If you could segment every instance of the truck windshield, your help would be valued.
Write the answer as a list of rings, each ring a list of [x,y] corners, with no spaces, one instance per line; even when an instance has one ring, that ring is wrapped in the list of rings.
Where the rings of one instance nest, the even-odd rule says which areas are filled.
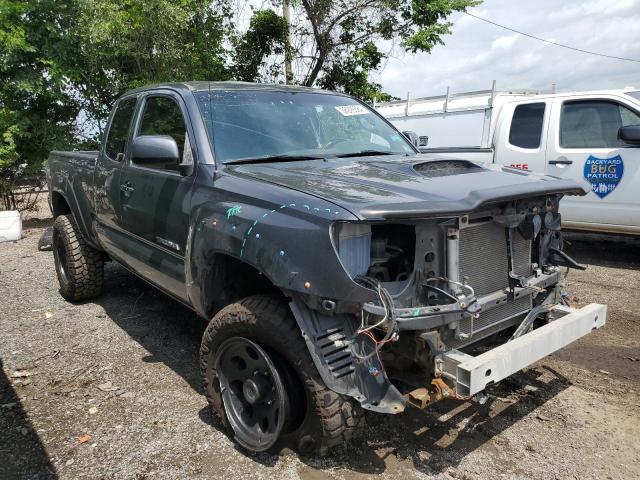
[[[238,163],[269,160],[276,161],[297,160],[342,156],[398,154],[411,155],[415,152],[406,139],[371,110],[350,97],[318,93],[244,90],[203,92],[196,94],[201,113],[208,127],[216,158],[223,163]]]

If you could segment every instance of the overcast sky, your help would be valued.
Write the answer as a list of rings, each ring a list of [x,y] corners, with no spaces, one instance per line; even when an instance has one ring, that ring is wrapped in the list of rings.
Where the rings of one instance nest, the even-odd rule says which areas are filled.
[[[437,46],[431,54],[405,55],[389,60],[385,68],[379,73],[372,75],[372,79],[382,84],[387,92],[404,99],[410,90],[413,97],[444,94],[447,86],[451,86],[452,92],[489,89],[493,79],[497,80],[497,88],[525,88],[548,89],[554,82],[560,91],[633,87],[640,88],[640,63],[609,59],[568,50],[519,35],[463,14],[455,14],[450,18],[454,24],[451,35],[444,38],[445,45]],[[640,0],[487,0],[470,11],[471,13],[545,39],[605,54],[640,59]]]

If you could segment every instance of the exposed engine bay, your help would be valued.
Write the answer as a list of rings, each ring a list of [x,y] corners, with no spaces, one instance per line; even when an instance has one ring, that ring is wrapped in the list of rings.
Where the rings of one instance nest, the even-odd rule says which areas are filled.
[[[560,290],[561,267],[584,269],[564,252],[558,210],[559,194],[546,197],[507,202],[482,211],[455,217],[379,223],[344,223],[335,225],[335,244],[344,268],[356,282],[376,293],[377,300],[365,303],[355,313],[361,325],[354,327],[353,336],[328,333],[324,345],[338,348],[325,359],[329,368],[340,373],[341,365],[366,365],[365,371],[372,377],[387,376],[404,396],[404,402],[424,407],[431,401],[449,396],[468,397],[475,393],[465,381],[456,377],[456,364],[475,358],[470,353],[486,344],[505,344],[568,313],[555,308],[566,303]],[[372,410],[380,407],[381,397],[371,401]],[[367,386],[358,391],[372,391]],[[346,372],[340,379],[348,380]],[[485,376],[492,376],[489,368]]]

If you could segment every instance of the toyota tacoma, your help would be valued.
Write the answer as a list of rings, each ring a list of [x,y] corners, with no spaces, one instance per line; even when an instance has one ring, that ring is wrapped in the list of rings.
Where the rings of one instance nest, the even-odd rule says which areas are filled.
[[[364,411],[398,415],[408,407],[425,408],[442,398],[482,400],[488,387],[605,324],[607,306],[596,304],[570,309],[561,286],[563,268],[584,268],[564,252],[558,208],[562,196],[587,194],[589,184],[500,166],[453,159],[434,159],[419,153],[408,132],[402,134],[368,105],[346,94],[299,87],[226,82],[190,82],[149,86],[125,93],[114,105],[98,152],[51,152],[49,162],[50,205],[54,215],[53,251],[61,295],[70,301],[88,300],[102,293],[104,261],[115,261],[209,321],[201,343],[200,365],[208,403],[239,445],[254,452],[290,446],[301,452],[320,454],[352,438],[363,424]]]

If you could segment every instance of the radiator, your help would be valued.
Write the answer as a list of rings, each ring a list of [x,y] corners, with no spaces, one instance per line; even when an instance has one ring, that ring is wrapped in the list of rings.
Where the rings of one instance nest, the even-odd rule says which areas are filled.
[[[493,222],[483,222],[460,230],[459,241],[459,257],[460,279],[473,288],[477,296],[483,296],[508,287],[508,255],[505,228]],[[526,276],[531,275],[531,242],[525,239],[516,231],[514,235],[514,272],[519,275]]]
[[[493,222],[483,222],[460,230],[459,241],[459,259],[460,279],[473,288],[477,297],[481,297],[509,287],[508,270],[508,254],[505,228]],[[530,294],[512,301],[508,301],[489,310],[483,311],[477,319],[465,319],[460,322],[460,332],[470,337],[466,339],[456,340],[447,345],[451,348],[457,348],[493,334],[518,322],[522,316],[532,308],[532,299]],[[514,261],[513,270],[518,275],[527,276],[531,275],[531,241],[525,240],[516,230],[514,234]]]
[[[469,318],[460,321],[459,328],[461,333],[469,336],[470,338],[458,339],[447,342],[448,348],[459,348],[489,336],[520,322],[525,314],[532,308],[532,302],[531,295],[527,295],[510,302],[508,301],[492,309],[480,313],[479,318],[473,320]]]

